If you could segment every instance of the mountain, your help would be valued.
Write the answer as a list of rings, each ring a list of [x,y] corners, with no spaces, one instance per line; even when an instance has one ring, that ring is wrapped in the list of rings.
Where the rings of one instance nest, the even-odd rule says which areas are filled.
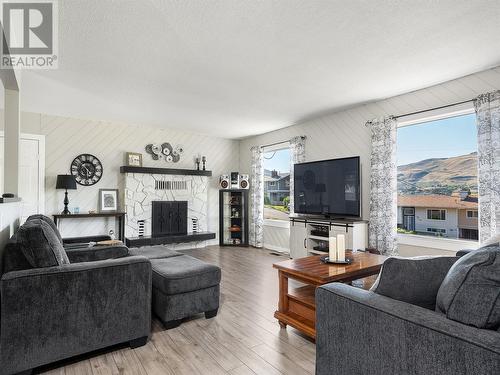
[[[406,194],[424,193],[435,194],[451,194],[452,191],[460,189],[469,189],[473,191],[477,191],[477,153],[475,152],[470,154],[447,158],[441,158],[427,159],[417,162],[405,165],[398,166],[398,192]]]

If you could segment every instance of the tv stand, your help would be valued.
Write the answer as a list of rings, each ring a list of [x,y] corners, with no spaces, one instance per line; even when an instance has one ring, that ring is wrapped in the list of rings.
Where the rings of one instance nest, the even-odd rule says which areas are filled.
[[[329,237],[339,234],[344,234],[346,237],[346,248],[354,251],[361,250],[365,250],[368,245],[368,222],[360,219],[338,218],[334,218],[299,216],[292,215],[290,218],[290,258],[299,258],[317,254],[328,255]]]

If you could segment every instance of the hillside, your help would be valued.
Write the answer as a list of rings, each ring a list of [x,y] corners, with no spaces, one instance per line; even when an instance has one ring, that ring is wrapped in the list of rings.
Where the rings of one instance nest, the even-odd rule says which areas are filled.
[[[416,194],[429,193],[450,194],[454,190],[464,188],[477,191],[477,153],[475,152],[470,154],[447,158],[442,158],[428,159],[406,165],[398,166],[398,192],[406,194]]]

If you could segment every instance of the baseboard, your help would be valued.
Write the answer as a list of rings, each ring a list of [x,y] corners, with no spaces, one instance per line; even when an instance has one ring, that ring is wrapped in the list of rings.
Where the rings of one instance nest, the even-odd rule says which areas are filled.
[[[264,243],[263,247],[269,250],[285,253],[289,254],[290,252],[289,248],[286,248],[273,245],[267,244]]]

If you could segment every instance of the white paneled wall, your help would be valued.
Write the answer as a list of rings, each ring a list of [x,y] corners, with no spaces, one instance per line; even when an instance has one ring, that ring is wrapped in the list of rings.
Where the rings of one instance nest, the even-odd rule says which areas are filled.
[[[82,153],[91,153],[101,160],[104,170],[103,178],[96,184],[90,187],[78,186],[77,191],[69,191],[70,208],[79,207],[81,212],[87,212],[91,209],[97,209],[98,199],[98,190],[102,188],[119,188],[123,193],[123,177],[119,172],[119,167],[125,163],[125,152],[138,152],[143,154],[143,166],[149,166],[194,169],[194,155],[199,154],[207,156],[207,169],[214,171],[209,183],[208,220],[208,227],[203,229],[218,232],[218,175],[239,169],[239,142],[237,141],[199,135],[194,133],[175,130],[166,130],[144,126],[130,125],[100,121],[92,121],[28,113],[22,113],[22,131],[26,133],[44,134],[46,138],[46,199],[45,210],[47,214],[59,213],[63,208],[64,191],[55,189],[57,174],[69,173],[70,164],[74,157]],[[60,223],[63,236],[70,236],[103,233],[114,227],[113,219],[88,221],[66,219]],[[174,145],[182,144],[185,150],[180,162],[167,164],[164,160],[155,161],[143,150],[147,143],[158,143],[169,142]]]
[[[370,173],[370,129],[364,126],[368,120],[385,115],[396,115],[418,111],[471,99],[483,93],[500,89],[500,66],[492,69],[417,91],[383,100],[359,106],[342,111],[314,118],[289,127],[254,137],[245,139],[240,142],[240,171],[250,171],[250,147],[257,145],[262,145],[289,139],[298,135],[306,135],[306,161],[310,161],[359,155],[361,159],[362,169],[362,218],[369,219],[369,201],[368,197]],[[265,226],[264,237],[278,238],[282,237],[270,232],[280,229]],[[280,244],[272,243],[279,247],[288,247],[287,241]]]

